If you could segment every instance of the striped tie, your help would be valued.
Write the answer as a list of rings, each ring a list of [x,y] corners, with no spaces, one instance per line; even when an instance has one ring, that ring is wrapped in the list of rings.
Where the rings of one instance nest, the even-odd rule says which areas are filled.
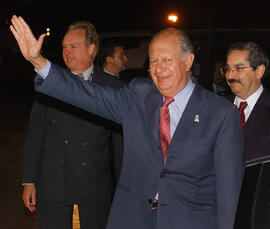
[[[174,101],[174,98],[172,97],[165,97],[165,100],[162,106],[160,113],[160,122],[159,127],[160,137],[160,141],[163,153],[164,159],[164,165],[166,162],[167,154],[167,150],[169,146],[171,140],[170,131],[170,116],[169,112],[168,105]]]

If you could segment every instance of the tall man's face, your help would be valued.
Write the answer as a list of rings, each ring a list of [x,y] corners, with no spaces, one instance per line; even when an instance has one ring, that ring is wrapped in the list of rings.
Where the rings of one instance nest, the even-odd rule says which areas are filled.
[[[183,60],[180,46],[180,42],[176,35],[168,34],[169,33],[164,33],[154,38],[149,48],[150,69],[150,73],[153,81],[158,89],[162,95],[167,96],[174,96],[184,88],[188,82],[190,76],[189,71],[193,62],[194,54],[187,54],[186,58]]]
[[[62,45],[63,48],[62,53],[64,61],[67,67],[73,72],[79,74],[83,72],[92,65],[92,56],[94,49],[95,48],[93,44],[91,45],[86,46],[85,41],[85,31],[81,29],[77,29],[75,30],[71,30],[66,33],[63,40]]]
[[[248,98],[251,95],[258,89],[261,84],[261,79],[264,73],[264,66],[258,66],[256,70],[251,67],[248,60],[249,50],[233,50],[227,55],[226,68],[227,70],[225,74],[226,79],[229,86],[234,94],[240,98],[244,100]]]

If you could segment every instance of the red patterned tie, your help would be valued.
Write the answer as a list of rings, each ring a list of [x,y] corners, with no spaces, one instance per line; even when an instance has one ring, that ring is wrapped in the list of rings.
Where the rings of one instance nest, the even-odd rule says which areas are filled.
[[[245,117],[244,110],[247,106],[248,105],[247,102],[241,102],[238,109],[240,116],[242,127],[244,127],[245,123]]]
[[[159,123],[160,140],[164,158],[164,165],[166,162],[167,154],[167,150],[171,140],[170,131],[170,116],[169,112],[168,105],[174,101],[174,98],[172,97],[165,97],[165,100],[162,106],[160,113],[160,125]]]

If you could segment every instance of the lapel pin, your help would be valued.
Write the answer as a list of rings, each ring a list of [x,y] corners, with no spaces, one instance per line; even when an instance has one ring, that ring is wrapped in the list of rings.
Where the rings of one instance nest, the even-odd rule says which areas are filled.
[[[195,115],[194,122],[199,122],[199,115],[197,115],[199,114]]]

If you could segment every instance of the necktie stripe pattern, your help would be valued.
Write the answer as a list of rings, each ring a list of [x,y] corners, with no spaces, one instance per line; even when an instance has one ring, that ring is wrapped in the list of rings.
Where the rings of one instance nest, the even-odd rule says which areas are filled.
[[[246,103],[248,102],[241,102],[238,109],[240,116],[242,127],[244,127],[245,123],[245,116],[244,111],[248,104]]]
[[[171,140],[170,131],[170,116],[169,112],[168,105],[174,101],[174,98],[172,97],[165,97],[165,100],[162,106],[160,113],[160,122],[159,127],[160,137],[160,141],[163,153],[164,159],[164,165],[166,162],[167,154],[167,150],[169,146]]]

